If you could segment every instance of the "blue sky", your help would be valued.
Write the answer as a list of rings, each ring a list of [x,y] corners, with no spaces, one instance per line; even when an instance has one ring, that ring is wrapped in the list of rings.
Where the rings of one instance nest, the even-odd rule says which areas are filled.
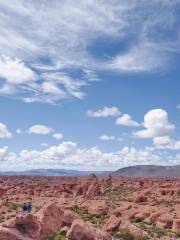
[[[0,2],[0,107],[1,111],[0,120],[0,169],[4,170],[40,168],[65,168],[89,170],[111,170],[131,165],[142,164],[180,164],[180,138],[179,134],[180,106],[179,92],[180,86],[179,78],[180,48],[179,13],[180,5],[177,0],[141,1],[98,1],[92,0],[73,2],[75,1],[35,1],[15,0],[13,6],[10,0]]]

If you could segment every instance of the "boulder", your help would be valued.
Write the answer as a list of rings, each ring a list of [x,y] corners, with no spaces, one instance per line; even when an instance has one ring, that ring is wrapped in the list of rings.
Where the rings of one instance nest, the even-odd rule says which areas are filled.
[[[98,190],[98,185],[93,182],[92,182],[87,191],[85,195],[85,196],[86,199],[90,199],[94,198]]]
[[[180,232],[180,219],[175,219],[173,222],[172,231],[176,232]]]
[[[69,226],[73,223],[74,220],[79,219],[79,215],[76,213],[70,210],[65,210],[63,218],[63,224]]]
[[[89,200],[85,202],[81,205],[81,208],[87,211],[89,212],[87,213],[94,214],[106,214],[108,213],[108,209],[109,209],[107,204],[106,201],[102,200]]]
[[[79,220],[75,220],[71,226],[71,227],[67,233],[67,239],[70,240],[112,240],[111,236],[107,233],[101,230],[94,228],[93,225],[80,219]]]
[[[31,239],[30,239],[21,235],[22,234],[20,234],[16,232],[15,234],[15,231],[4,228],[0,228],[0,239],[3,240],[33,240]]]
[[[147,201],[147,197],[146,196],[142,194],[139,194],[135,196],[133,201],[136,203],[143,203]]]
[[[122,211],[123,211],[121,207],[117,207],[113,212],[113,214],[117,217],[118,217],[122,216]]]
[[[139,240],[140,238],[141,237],[145,235],[147,235],[147,233],[141,229],[137,227],[128,221],[127,220],[123,220],[121,223],[121,224],[119,228],[120,230],[127,229],[130,231],[133,237],[133,240]]]
[[[117,217],[114,215],[112,215],[106,222],[103,227],[103,230],[108,231],[114,231],[118,230],[121,223],[121,218]]]
[[[36,217],[30,214],[29,214],[25,216],[18,216],[15,218],[4,223],[2,226],[0,233],[0,239],[6,239],[6,236],[12,236],[8,238],[7,239],[7,240],[11,239],[11,240],[15,239],[19,240],[23,239],[24,240],[35,239],[39,239],[40,229],[40,225]]]
[[[40,236],[42,237],[39,239],[46,239],[51,235],[52,235],[57,232],[61,228],[63,221],[63,216],[64,212],[62,208],[57,205],[56,203],[52,203],[52,204],[47,205],[40,210],[37,216],[41,225]]]
[[[163,212],[159,211],[156,212],[151,214],[149,218],[150,222],[153,223],[157,222],[157,219],[163,215]]]

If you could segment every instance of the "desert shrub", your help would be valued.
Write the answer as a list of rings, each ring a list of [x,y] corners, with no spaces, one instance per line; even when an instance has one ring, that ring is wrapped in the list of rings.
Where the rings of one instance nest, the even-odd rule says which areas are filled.
[[[180,237],[180,232],[177,232],[176,235],[177,238]]]
[[[131,222],[134,223],[138,223],[142,222],[141,218],[137,217],[134,217]]]
[[[60,230],[58,233],[57,233],[54,235],[49,237],[47,240],[66,240],[66,236],[67,230],[65,229]]]
[[[0,215],[0,223],[3,222],[4,222],[5,218],[3,215]]]
[[[97,227],[98,227],[103,223],[107,216],[107,215],[103,213],[97,214],[92,214],[88,213],[88,211],[80,209],[78,206],[75,206],[70,209],[72,210],[78,214],[81,218],[82,219],[85,221],[88,221],[95,225]]]
[[[144,235],[142,236],[137,240],[149,240],[149,237],[146,235]]]
[[[166,235],[166,231],[163,229],[156,229],[156,233],[158,238],[160,238]]]
[[[63,233],[59,233],[55,235],[48,238],[48,240],[66,240],[66,235],[61,234]]]
[[[9,202],[5,205],[11,210],[18,210],[18,207],[19,209],[22,205],[18,203],[10,202]]]
[[[118,233],[114,236],[120,238],[123,240],[134,240],[134,238],[132,234],[129,229],[122,229],[121,232]]]

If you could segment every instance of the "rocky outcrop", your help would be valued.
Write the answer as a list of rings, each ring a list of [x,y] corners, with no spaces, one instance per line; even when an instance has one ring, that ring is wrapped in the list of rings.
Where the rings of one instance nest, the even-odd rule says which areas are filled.
[[[110,240],[112,239],[110,235],[107,233],[101,230],[94,228],[93,225],[87,222],[85,222],[82,220],[75,220],[72,225],[67,234],[67,239],[70,240]]]
[[[147,197],[141,194],[138,194],[137,196],[136,194],[133,200],[135,203],[143,203],[147,201]]]
[[[175,219],[173,222],[172,230],[175,232],[180,232],[180,219]]]
[[[94,198],[96,194],[98,191],[98,184],[94,182],[92,182],[87,191],[85,195],[86,200],[87,199],[91,199]]]
[[[137,227],[133,224],[128,221],[124,220],[126,221],[122,221],[120,226],[119,228],[120,230],[127,229],[130,231],[133,237],[133,240],[139,240],[140,238],[141,237],[146,235],[146,232],[141,229]]]
[[[41,226],[40,229],[40,235],[41,239],[47,239],[47,237],[57,232],[61,228],[63,220],[63,215],[64,213],[61,207],[60,207],[56,205],[58,204],[54,203],[46,206],[41,209],[37,216]]]
[[[93,214],[107,214],[108,212],[109,207],[108,206],[106,202],[107,201],[101,200],[87,200],[89,201],[85,201],[81,206],[80,205],[81,209],[88,211],[88,213]]]
[[[63,218],[63,225],[70,226],[72,225],[70,224],[72,224],[74,220],[79,219],[79,215],[76,213],[70,210],[65,210]]]
[[[107,231],[116,231],[118,230],[121,223],[121,218],[117,217],[114,215],[112,215],[106,222],[103,227],[104,230]]]
[[[46,206],[35,216],[30,214],[29,214],[25,216],[18,216],[11,220],[4,223],[0,229],[0,239],[3,240],[45,240],[50,236],[56,233],[61,228],[63,219],[63,211],[60,207],[55,204],[51,204]]]
[[[20,239],[25,240],[38,239],[40,235],[40,224],[37,218],[37,217],[34,216],[30,214],[29,214],[25,216],[18,216],[15,218],[4,223],[0,229],[0,239],[6,240],[22,240]]]

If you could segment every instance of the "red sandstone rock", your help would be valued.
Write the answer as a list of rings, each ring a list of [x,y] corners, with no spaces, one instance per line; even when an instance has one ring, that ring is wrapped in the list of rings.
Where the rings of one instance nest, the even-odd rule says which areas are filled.
[[[122,221],[122,222],[119,228],[120,230],[125,229],[129,229],[129,230],[133,236],[133,240],[139,240],[139,238],[147,234],[146,233],[146,232],[139,228],[134,225],[128,221]]]
[[[123,211],[121,207],[117,207],[113,212],[113,214],[117,217],[118,217],[122,216],[122,211]]]
[[[70,210],[65,210],[64,213],[63,219],[63,223],[64,225],[68,225],[68,226],[72,224],[74,220],[81,218],[79,216],[79,215],[74,212]]]
[[[87,191],[85,195],[86,200],[87,199],[91,199],[95,196],[98,191],[98,185],[93,182],[92,182]]]
[[[13,229],[9,230],[10,229],[0,227],[0,239],[3,240],[33,240],[27,237],[22,236],[21,234],[16,231],[12,230]]]
[[[147,197],[143,195],[140,194],[134,197],[134,202],[137,203],[142,203],[147,201]]]
[[[121,218],[117,217],[114,215],[112,215],[106,222],[103,227],[103,230],[108,231],[116,231],[118,230],[121,223]]]
[[[64,213],[61,207],[57,206],[57,204],[53,203],[55,204],[50,204],[42,208],[38,214],[39,215],[37,215],[41,225],[41,228],[40,233],[41,239],[45,239],[46,240],[48,236],[49,236],[56,233],[61,228],[63,220],[63,215]]]
[[[107,204],[106,201],[102,200],[89,200],[85,202],[80,206],[80,207],[85,210],[89,212],[87,213],[94,214],[106,214],[108,213],[108,209],[109,209]]]
[[[70,240],[111,240],[111,238],[109,234],[101,230],[97,229],[94,228],[92,224],[85,222],[82,220],[75,220],[72,225],[70,229],[67,234],[67,239]]]
[[[180,219],[175,219],[173,222],[172,230],[175,232],[180,232]]]
[[[0,232],[0,240],[4,233],[4,235],[12,235],[12,239],[17,237],[18,240],[23,239],[23,240],[28,239],[38,239],[40,235],[40,224],[38,221],[38,219],[34,216],[30,214],[29,214],[25,216],[18,216],[15,218],[4,223],[3,226],[2,232]],[[11,239],[10,237],[9,240]]]

